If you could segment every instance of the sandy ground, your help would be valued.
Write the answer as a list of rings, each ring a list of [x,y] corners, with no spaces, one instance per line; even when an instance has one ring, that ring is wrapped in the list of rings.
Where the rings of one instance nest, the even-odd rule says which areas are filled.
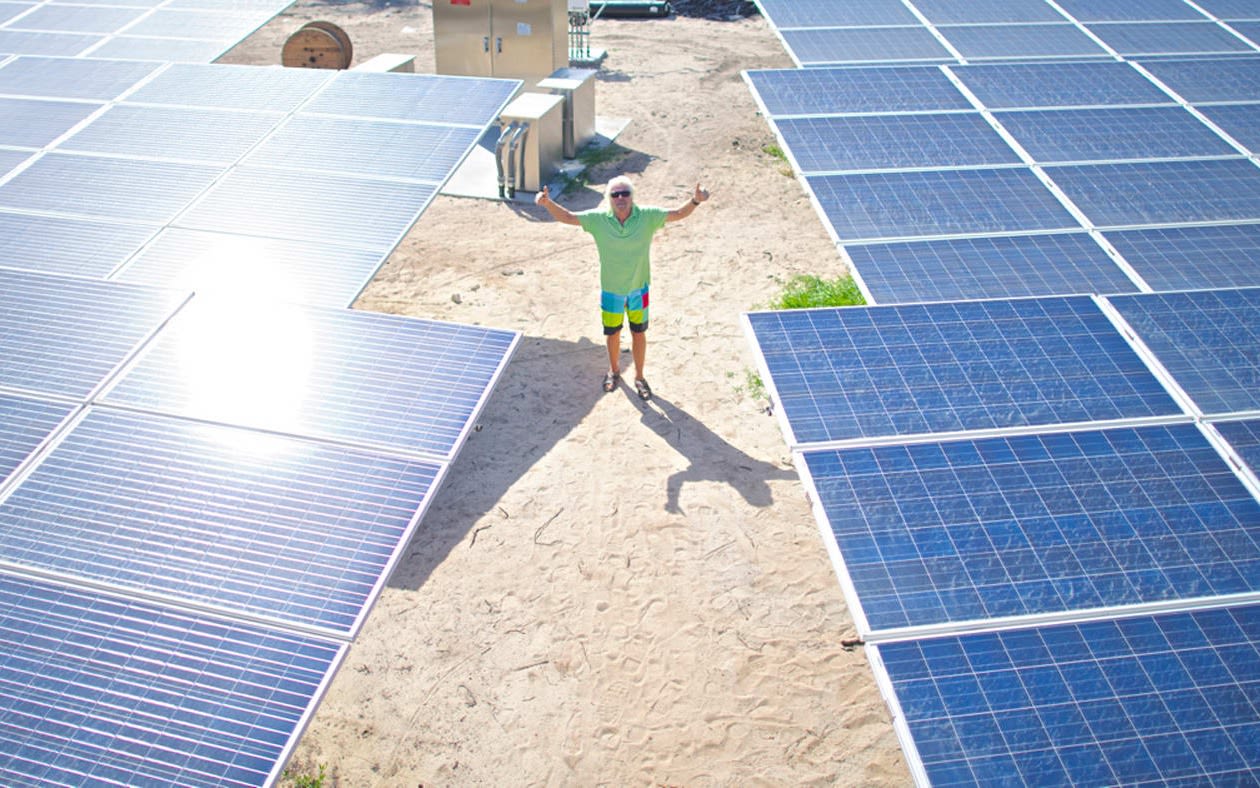
[[[574,211],[598,205],[606,179],[623,171],[636,180],[639,202],[676,207],[699,181],[713,192],[709,202],[656,237],[652,311],[647,371],[657,399],[645,406],[626,388],[605,396],[598,387],[606,362],[598,320],[595,249],[585,232],[552,222],[534,205],[442,196],[437,198],[359,300],[357,308],[517,329],[525,339],[300,744],[290,767],[298,775],[327,770],[326,786],[679,785],[900,785],[910,779],[863,650],[840,646],[855,631],[777,422],[746,389],[753,358],[739,323],[739,313],[764,305],[794,273],[837,276],[844,266],[798,182],[762,147],[775,142],[739,71],[792,66],[772,31],[760,17],[717,21],[677,16],[667,19],[595,20],[591,44],[607,51],[596,88],[597,115],[631,119],[618,141],[625,155],[588,172],[591,184],[559,199]],[[224,58],[225,62],[278,64],[285,38],[312,19],[330,20],[349,33],[357,63],[383,52],[415,53],[418,71],[433,72],[431,5],[297,4]]]

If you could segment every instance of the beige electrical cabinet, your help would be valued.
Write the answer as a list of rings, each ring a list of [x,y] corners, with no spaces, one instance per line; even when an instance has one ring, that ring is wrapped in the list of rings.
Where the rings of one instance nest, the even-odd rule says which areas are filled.
[[[567,0],[433,0],[433,12],[435,47],[435,70],[440,74],[519,79],[530,82],[546,77],[559,68],[568,66],[568,21]]]
[[[578,151],[595,137],[595,77],[598,72],[592,69],[562,68],[538,83],[537,87],[550,93],[563,96],[565,100],[563,122],[563,156],[568,159],[575,158]]]

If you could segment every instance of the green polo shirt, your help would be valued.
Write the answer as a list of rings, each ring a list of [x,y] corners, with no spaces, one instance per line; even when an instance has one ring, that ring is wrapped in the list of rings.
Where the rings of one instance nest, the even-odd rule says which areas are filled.
[[[634,205],[624,225],[618,221],[611,209],[605,210],[595,209],[578,213],[577,217],[582,228],[593,236],[600,258],[601,290],[625,296],[650,284],[650,267],[649,252],[653,234],[664,225],[668,211],[662,208]]]

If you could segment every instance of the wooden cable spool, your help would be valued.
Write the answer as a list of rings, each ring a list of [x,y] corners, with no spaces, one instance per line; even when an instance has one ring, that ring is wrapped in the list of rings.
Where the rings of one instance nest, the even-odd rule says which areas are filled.
[[[353,56],[352,44],[347,34],[334,23],[323,21],[311,21],[304,25],[287,39],[282,50],[282,65],[287,67],[334,69],[345,69],[349,67]]]

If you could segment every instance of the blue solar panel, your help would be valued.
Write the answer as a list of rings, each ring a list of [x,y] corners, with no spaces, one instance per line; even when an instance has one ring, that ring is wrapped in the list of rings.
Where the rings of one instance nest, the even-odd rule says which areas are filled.
[[[176,64],[167,68],[128,96],[128,101],[149,104],[158,104],[289,113],[295,110],[336,73],[318,69],[275,69],[236,65]]]
[[[422,452],[443,459],[453,458],[482,403],[515,346],[518,336],[515,332],[372,313],[302,307],[245,308],[201,303],[200,298],[173,320],[143,358],[103,397],[106,403],[341,442],[351,442],[411,453]]]
[[[41,4],[20,19],[9,24],[6,29],[18,29],[61,32],[110,34],[134,22],[145,13],[145,9],[51,4]]]
[[[950,62],[955,57],[924,27],[853,28],[831,28],[786,30],[782,34],[785,43],[798,62],[804,65],[821,64],[899,62]]]
[[[942,28],[938,31],[968,60],[980,59],[1019,58],[1027,59],[1061,57],[1108,56],[1107,51],[1074,24],[1037,24],[1033,25],[1001,25],[955,26]]]
[[[303,107],[302,111],[415,122],[466,124],[484,128],[488,118],[494,118],[520,87],[520,81],[423,74],[387,74],[356,71],[340,71],[329,85]]]
[[[1046,172],[1097,227],[1115,227],[1215,221],[1236,221],[1260,219],[1260,169],[1248,159],[1175,161],[1047,167]]]
[[[0,98],[0,145],[33,148],[42,148],[82,121],[99,108],[98,104],[58,102]]]
[[[796,27],[857,26],[890,25],[917,25],[920,21],[898,0],[865,0],[859,3],[828,0],[756,0],[763,14],[779,29]]]
[[[105,39],[103,35],[48,32],[40,32],[0,29],[0,52],[18,55],[62,57],[73,57],[83,54]]]
[[[1240,19],[1260,20],[1260,6],[1252,0],[1196,0],[1196,4],[1210,14],[1218,18],[1227,20]]]
[[[1237,21],[1229,23],[1233,29],[1247,38],[1254,47],[1260,47],[1260,22],[1248,21]]]
[[[185,63],[207,63],[222,55],[231,46],[223,40],[203,40],[180,38],[153,38],[133,36],[114,35],[92,48],[91,53],[94,57]]]
[[[1159,228],[1142,230],[1106,232],[1105,236],[1152,289],[1157,291],[1214,288],[1260,286],[1260,225],[1216,225],[1201,227]]]
[[[83,218],[97,218],[149,223],[163,223],[171,219],[223,172],[220,167],[180,163],[48,153],[0,187],[0,208],[36,210]]]
[[[0,385],[8,389],[84,398],[166,320],[177,305],[172,293],[118,284],[43,275],[0,268]]]
[[[0,177],[4,176],[24,162],[33,154],[29,151],[7,150],[0,149]]]
[[[1065,18],[1043,0],[913,0],[913,4],[931,24],[941,25],[979,23],[1056,22],[1063,22]]]
[[[814,176],[806,178],[821,208],[841,241],[886,239],[973,234],[1015,233],[1025,231],[1079,228],[1079,224],[1030,170],[1010,168],[1006,169]]]
[[[0,212],[0,259],[4,266],[53,274],[68,274],[91,278],[104,278],[139,247],[151,235],[155,228],[128,224],[117,224]]]
[[[73,428],[0,505],[0,554],[15,564],[106,583],[121,590],[141,592],[350,636],[355,633],[397,556],[410,536],[443,466],[177,419],[96,409]]]
[[[28,3],[24,2],[0,2],[0,23],[4,23],[20,14],[30,11],[36,4],[32,2]]]
[[[1192,19],[1201,20],[1206,18],[1182,0],[1058,0],[1058,5],[1075,19],[1083,22],[1118,21],[1188,20]]]
[[[106,785],[254,786],[272,784],[322,692],[328,675],[341,661],[346,646],[311,637],[216,620],[211,617],[5,575],[0,577],[0,737],[0,781],[7,785]]]
[[[287,302],[332,307],[349,307],[381,266],[380,252],[299,240],[287,240],[167,228],[111,278],[124,282],[196,292],[201,297],[217,298],[225,296],[239,299],[242,293],[248,293],[250,300],[279,303]]]
[[[877,646],[877,664],[886,672],[929,781],[934,785],[1249,785],[1260,781],[1260,729],[1255,704],[1260,692],[1260,608],[1249,606],[920,640]]]
[[[889,303],[1053,295],[1069,293],[1135,292],[1137,287],[1090,236],[1081,232],[1032,236],[990,237],[847,246],[845,252],[876,302]]]
[[[1001,112],[995,116],[1036,162],[1077,162],[1235,155],[1239,152],[1182,107],[1149,107],[1141,108],[1050,110]]]
[[[960,302],[853,309],[798,310],[752,314],[749,320],[794,443],[1144,417],[1180,413],[1176,404],[1094,302],[1083,297]]]
[[[779,119],[776,125],[795,162],[803,173],[916,168],[936,168],[1019,163],[1020,159],[1013,150],[979,113],[952,113],[818,118]]]
[[[0,394],[0,487],[8,477],[70,413],[73,408],[69,405]]]
[[[1218,101],[1260,101],[1260,59],[1248,58],[1176,60],[1154,60],[1141,62],[1143,66],[1185,100],[1193,104]]]
[[[1260,475],[1260,420],[1248,420],[1246,421],[1229,421],[1215,422],[1214,426],[1229,443],[1250,468],[1253,474]]]
[[[798,114],[833,114],[957,110],[971,110],[972,106],[939,67],[919,66],[884,67],[871,66],[862,68],[826,68],[747,71],[747,78],[771,117]]]
[[[319,175],[321,193],[338,194],[338,200],[327,200],[312,194],[310,173],[238,165],[220,180],[176,222],[176,226],[189,229],[307,241],[376,250],[385,253],[391,251],[423,211],[436,192],[436,185],[358,178],[331,174]],[[0,203],[4,196],[4,188],[0,186]]]
[[[950,67],[956,74],[987,108],[1017,108],[1107,106],[1171,103],[1171,98],[1129,64],[1094,62],[1088,63],[994,64]]]
[[[255,163],[278,167],[340,173],[351,175],[408,178],[441,183],[453,172],[482,135],[481,127],[457,126],[315,117],[300,115],[291,119],[246,159],[246,164]]]
[[[1010,616],[1056,613],[1170,600],[1187,600],[1260,590],[1260,504],[1193,423],[884,447],[805,451],[804,459],[825,518],[824,530],[832,534],[870,632],[913,626],[971,622]]]
[[[1260,288],[1243,289],[1156,293],[1114,297],[1110,299],[1119,312],[1151,349],[1161,363],[1204,413],[1215,414],[1260,409],[1260,315]]]
[[[114,99],[157,68],[157,64],[140,62],[39,57],[20,57],[0,68],[0,94],[15,96],[28,96],[52,98],[108,100]],[[0,52],[15,52],[5,48],[0,38]]]
[[[1210,22],[1149,22],[1145,23],[1105,23],[1088,25],[1088,29],[1120,54],[1126,56],[1136,56],[1162,54],[1217,54],[1235,52],[1251,52],[1255,49],[1217,24]]]
[[[272,114],[217,110],[115,105],[57,147],[63,151],[78,151],[137,157],[173,159],[197,163],[231,165],[256,146],[276,125],[279,119]],[[206,129],[215,129],[215,134],[207,134]]]
[[[1207,106],[1200,108],[1204,115],[1254,155],[1260,150],[1260,104],[1242,104],[1236,105]]]

